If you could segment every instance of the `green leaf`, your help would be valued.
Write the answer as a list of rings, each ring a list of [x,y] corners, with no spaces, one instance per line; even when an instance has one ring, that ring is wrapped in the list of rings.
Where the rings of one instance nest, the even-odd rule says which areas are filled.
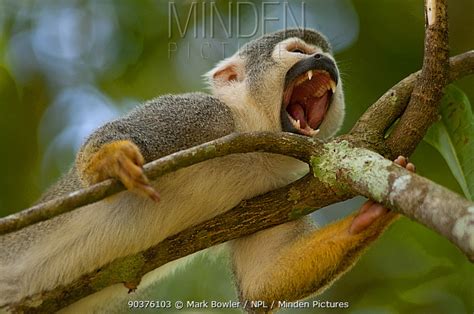
[[[431,126],[424,139],[428,143],[440,152],[463,191],[467,199],[474,200],[474,119],[469,101],[465,94],[457,87],[450,85],[445,89],[445,95],[442,100],[440,110],[441,119]]]

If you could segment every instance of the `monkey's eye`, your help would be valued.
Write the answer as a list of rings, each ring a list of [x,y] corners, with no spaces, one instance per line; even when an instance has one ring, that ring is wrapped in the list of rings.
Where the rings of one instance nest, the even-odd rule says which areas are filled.
[[[299,48],[293,48],[295,49],[291,49],[290,52],[297,53],[306,54],[306,52]]]

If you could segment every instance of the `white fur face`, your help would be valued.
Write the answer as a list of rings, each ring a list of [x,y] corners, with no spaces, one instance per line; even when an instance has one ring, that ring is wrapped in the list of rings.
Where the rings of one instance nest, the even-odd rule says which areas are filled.
[[[245,99],[247,95],[245,84],[246,79],[245,70],[245,62],[236,53],[234,55],[221,61],[210,71],[204,75],[210,88],[212,94],[227,104],[232,105],[237,99],[240,100]]]
[[[332,55],[323,51],[320,47],[306,43],[302,39],[294,37],[295,38],[289,38],[279,43],[273,50],[272,57],[283,71],[285,76],[290,68],[298,62],[317,53],[325,56],[329,58],[335,63],[336,63]],[[337,85],[327,112],[319,128],[319,133],[313,137],[324,139],[330,138],[337,132],[341,126],[344,119],[345,108],[342,84],[340,77]],[[271,100],[275,103],[278,103],[278,109],[280,109],[282,104],[281,100],[283,96],[283,86],[280,89],[280,98]],[[284,77],[279,79],[284,81]]]
[[[329,58],[335,62],[331,54],[323,51],[320,47],[306,43],[301,38],[293,37],[279,42],[273,49],[271,53],[271,66],[262,66],[262,73],[257,73],[259,79],[250,80],[246,71],[246,63],[242,56],[238,53],[220,62],[215,68],[205,75],[208,80],[212,94],[221,100],[234,110],[238,119],[237,126],[240,131],[283,131],[281,115],[284,93],[286,74],[296,63],[315,54],[320,54]],[[330,100],[329,106],[323,120],[319,126],[318,134],[306,134],[317,138],[326,139],[334,135],[341,126],[344,118],[344,99],[341,81],[339,77],[338,83]]]
[[[232,56],[218,63],[216,67],[204,75],[209,85],[212,94],[226,104],[233,112],[237,131],[243,132],[256,131],[276,131],[277,122],[269,120],[264,111],[259,108],[251,96],[247,87],[247,77],[245,71],[245,62],[237,53]]]

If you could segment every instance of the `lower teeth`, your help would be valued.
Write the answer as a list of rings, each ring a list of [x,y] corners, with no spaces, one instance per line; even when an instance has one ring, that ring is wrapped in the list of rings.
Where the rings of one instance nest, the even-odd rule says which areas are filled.
[[[320,131],[319,127],[317,130],[312,129],[308,124],[305,129],[302,129],[300,120],[296,120],[292,117],[289,115],[288,115],[294,127],[298,129],[299,130],[305,131],[305,134],[313,136],[317,135]]]

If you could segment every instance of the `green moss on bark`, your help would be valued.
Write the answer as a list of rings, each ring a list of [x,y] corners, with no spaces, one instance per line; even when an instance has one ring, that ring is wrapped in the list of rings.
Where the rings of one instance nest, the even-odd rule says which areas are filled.
[[[331,142],[324,145],[323,153],[316,157],[311,158],[311,165],[315,176],[325,183],[339,190],[348,190],[350,183],[363,187],[374,200],[381,201],[388,194],[389,184],[389,167],[393,164],[378,154],[366,149],[353,147],[345,140],[340,142]],[[336,164],[340,167],[335,168]]]

